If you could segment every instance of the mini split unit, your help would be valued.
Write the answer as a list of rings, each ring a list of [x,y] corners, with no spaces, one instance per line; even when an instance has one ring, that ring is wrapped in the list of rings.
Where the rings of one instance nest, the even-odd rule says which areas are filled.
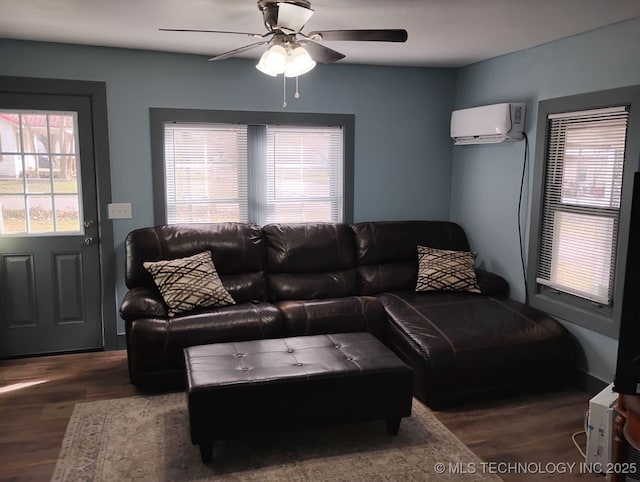
[[[451,117],[451,136],[454,140],[456,145],[501,143],[507,141],[522,140],[525,116],[525,103],[501,103],[499,104],[489,105],[453,111]]]

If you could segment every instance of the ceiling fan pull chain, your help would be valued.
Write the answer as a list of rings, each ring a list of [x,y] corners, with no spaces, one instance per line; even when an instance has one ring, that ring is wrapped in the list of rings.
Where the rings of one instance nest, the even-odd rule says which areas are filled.
[[[283,75],[283,99],[282,108],[286,108],[287,107],[286,96],[286,77],[287,76]]]
[[[296,89],[294,97],[297,99],[300,98],[299,87],[299,76],[296,76]]]

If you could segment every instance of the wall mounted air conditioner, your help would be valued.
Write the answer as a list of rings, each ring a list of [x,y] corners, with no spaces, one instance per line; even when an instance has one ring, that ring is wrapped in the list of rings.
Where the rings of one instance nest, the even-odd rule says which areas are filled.
[[[474,144],[483,144],[498,143],[523,139],[523,132],[525,117],[525,103],[501,103],[453,111],[451,117],[451,136],[455,141],[455,145]]]

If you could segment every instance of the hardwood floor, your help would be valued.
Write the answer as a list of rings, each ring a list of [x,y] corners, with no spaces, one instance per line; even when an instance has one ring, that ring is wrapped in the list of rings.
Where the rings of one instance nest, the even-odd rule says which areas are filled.
[[[575,480],[605,482],[605,476],[598,474],[589,473],[582,457],[572,441],[572,434],[583,430],[585,413],[591,396],[576,390],[566,390],[544,394],[521,396],[505,400],[470,404],[445,411],[434,412],[438,419],[481,459],[488,464],[476,469],[498,474],[504,481]],[[575,438],[584,451],[587,437],[581,434]]]
[[[125,351],[112,351],[110,352],[88,353],[0,361],[0,481],[49,481],[53,472],[68,420],[77,402],[115,398],[134,395],[137,391],[128,381]]]
[[[128,380],[125,351],[76,354],[0,361],[0,481],[48,481],[53,472],[67,423],[75,404],[79,402],[130,396],[138,393]],[[491,464],[485,466],[487,471],[497,471],[505,466],[497,463],[527,462],[530,470],[544,470],[549,473],[498,473],[505,481],[552,480],[578,480],[604,482],[604,477],[579,472],[580,455],[571,440],[571,434],[582,429],[584,415],[590,395],[573,390],[473,404],[435,413],[440,420],[484,461]],[[576,463],[574,470],[566,473],[549,471],[560,463]],[[578,440],[584,444],[584,435]]]

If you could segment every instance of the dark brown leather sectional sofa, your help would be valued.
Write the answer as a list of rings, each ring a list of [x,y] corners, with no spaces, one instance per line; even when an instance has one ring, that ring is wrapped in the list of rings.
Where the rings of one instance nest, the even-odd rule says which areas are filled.
[[[119,310],[125,322],[130,379],[142,389],[161,390],[181,387],[184,383],[183,348],[212,343],[304,335],[370,331],[413,367],[415,395],[430,406],[440,406],[481,396],[492,396],[523,389],[546,389],[564,382],[574,365],[571,343],[562,325],[542,313],[508,298],[509,286],[503,278],[477,268],[476,272],[482,294],[462,292],[415,292],[418,267],[417,245],[450,250],[469,251],[469,245],[463,229],[455,223],[434,221],[361,222],[352,225],[327,223],[254,225],[237,223],[168,225],[133,230],[126,238],[126,284],[129,289]],[[237,304],[230,306],[208,308],[169,318],[167,308],[142,262],[186,257],[206,250],[210,251],[219,277]]]

